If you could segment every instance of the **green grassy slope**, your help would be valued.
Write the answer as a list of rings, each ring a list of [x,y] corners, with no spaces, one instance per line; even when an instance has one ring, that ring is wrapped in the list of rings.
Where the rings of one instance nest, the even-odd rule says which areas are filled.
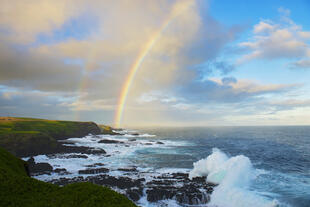
[[[47,183],[28,177],[25,168],[26,163],[19,159],[0,147],[0,206],[13,207],[42,207],[87,207],[133,207],[137,206],[124,196],[108,188],[88,183],[78,183],[72,184],[62,187]]]
[[[0,117],[0,145],[12,153],[18,156],[25,156],[37,154],[50,152],[58,146],[57,141],[59,139],[63,139],[73,137],[82,137],[90,133],[95,134],[100,134],[101,130],[95,123],[91,122],[84,122],[62,121],[49,120],[28,118],[22,118]]]
[[[73,135],[78,136],[84,136],[88,134],[88,133],[92,133],[97,134],[101,132],[99,127],[95,123],[91,122],[82,122],[66,121],[46,120],[42,119],[24,118],[10,118],[0,117],[0,135],[7,134],[17,134],[21,133],[32,134],[42,133],[50,136],[56,139],[62,139]]]

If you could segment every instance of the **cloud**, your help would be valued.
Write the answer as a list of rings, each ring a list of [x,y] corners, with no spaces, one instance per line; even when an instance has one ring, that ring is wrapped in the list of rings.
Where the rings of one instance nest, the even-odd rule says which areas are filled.
[[[11,42],[24,43],[22,44],[28,43],[34,41],[37,35],[43,33],[50,33],[56,28],[58,28],[66,22],[67,20],[81,12],[77,6],[80,3],[70,0],[57,1],[49,0],[36,1],[34,0],[25,1],[19,0],[4,0],[1,2],[0,15],[0,25],[6,32],[2,35],[0,31],[0,37],[7,40]],[[8,33],[10,35],[5,35]]]
[[[238,45],[242,48],[246,49],[250,52],[238,59],[238,63],[243,63],[255,59],[272,59],[287,58],[291,59],[296,58],[302,59],[301,58],[309,57],[309,53],[310,49],[309,42],[310,38],[309,31],[305,31],[301,26],[294,23],[289,17],[289,10],[285,10],[282,8],[280,10],[282,14],[281,22],[274,22],[270,20],[263,20],[254,26],[252,39],[248,41],[242,42]]]
[[[50,118],[54,119],[59,118],[66,114],[68,117],[67,108],[60,107],[57,105],[64,100],[68,100],[70,98],[63,96],[59,96],[59,94],[51,92],[42,92],[29,90],[19,89],[10,87],[6,87],[0,86],[0,116],[19,116],[25,117],[23,116],[35,117]]]
[[[238,82],[236,78],[232,77],[224,77],[224,79],[223,77],[221,81],[223,85],[227,85],[234,84]]]
[[[112,123],[115,110],[118,106],[119,95],[130,69],[147,43],[152,40],[167,19],[182,7],[182,12],[171,20],[147,55],[145,56],[130,88],[123,117],[123,123],[133,125],[144,125],[188,122],[207,123],[206,118],[212,123],[230,119],[226,114],[235,115],[242,113],[253,114],[258,111],[271,111],[258,108],[256,104],[265,96],[281,94],[294,89],[297,85],[279,84],[262,84],[253,80],[237,79],[232,76],[237,69],[237,65],[222,57],[221,52],[244,30],[238,25],[230,27],[224,25],[212,18],[206,10],[202,12],[197,1],[177,0],[168,1],[120,0],[95,0],[90,2],[79,0],[68,0],[60,1],[46,0],[38,1],[5,0],[0,9],[0,85],[0,111],[2,115],[13,111],[15,116],[36,116],[57,119],[78,119]],[[283,24],[265,20],[256,25],[253,30],[254,39],[241,43],[250,53],[243,57],[244,62],[256,58],[270,58],[291,57],[300,58],[296,63],[297,67],[307,66],[309,32],[291,22],[286,18]],[[81,36],[75,34],[82,30],[79,21],[90,24]],[[278,42],[286,40],[284,45]],[[248,112],[242,112],[243,108]]]
[[[310,107],[310,100],[308,99],[284,99],[286,100],[273,101],[272,100],[269,104],[273,106],[284,107],[289,108],[302,107],[306,107],[306,106]]]
[[[310,59],[301,59],[301,60],[291,63],[290,67],[293,69],[300,68],[306,69],[310,69]]]
[[[244,101],[248,101],[256,98],[262,95],[282,93],[292,90],[297,87],[297,85],[277,84],[260,84],[250,80],[238,80],[232,77],[227,78],[219,79],[212,78],[202,81],[192,81],[189,85],[183,86],[179,92],[180,96],[182,94],[184,98],[190,102],[201,103],[232,103]]]
[[[33,53],[27,53],[13,49],[13,48],[3,44],[0,44],[0,84],[9,86],[14,87],[27,88],[36,90],[47,91],[70,92],[75,92],[79,86],[79,84],[82,78],[82,70],[79,66],[75,65],[64,64],[62,60],[53,57],[35,54]]]
[[[110,100],[106,99],[92,100],[84,100],[78,99],[78,100],[71,102],[64,102],[58,105],[68,107],[70,110],[75,111],[97,111],[108,110],[113,111],[115,108],[114,102]]]

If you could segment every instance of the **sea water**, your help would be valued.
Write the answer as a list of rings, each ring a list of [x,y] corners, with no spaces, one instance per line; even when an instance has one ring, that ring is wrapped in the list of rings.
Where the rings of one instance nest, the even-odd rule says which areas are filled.
[[[171,172],[188,172],[190,178],[201,176],[206,176],[208,181],[218,184],[211,196],[211,201],[206,206],[213,207],[283,207],[287,206],[298,207],[310,207],[310,127],[300,126],[284,127],[214,127],[180,128],[160,128],[138,129],[139,136],[132,135],[128,132],[121,136],[100,135],[101,138],[125,141],[125,145],[99,144],[98,139],[91,136],[69,139],[73,145],[96,147],[106,150],[110,157],[101,157],[97,155],[91,155],[86,159],[64,159],[60,157],[53,158],[41,155],[35,157],[36,162],[48,162],[54,167],[65,168],[71,173],[68,177],[78,176],[78,170],[83,169],[87,165],[102,161],[110,170],[110,174],[114,176],[123,175],[116,168],[136,166],[139,171],[144,173],[146,180],[151,175]],[[157,203],[149,203],[144,196],[137,203],[142,206],[179,206],[174,200]],[[46,181],[59,177],[59,174],[37,176],[37,178]],[[134,138],[136,141],[129,140]]]

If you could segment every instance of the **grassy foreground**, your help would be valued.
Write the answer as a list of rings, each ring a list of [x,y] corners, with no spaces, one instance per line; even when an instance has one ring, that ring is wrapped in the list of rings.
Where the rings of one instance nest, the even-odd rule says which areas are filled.
[[[10,152],[19,157],[39,154],[44,153],[53,152],[58,146],[57,140],[62,139],[73,137],[82,137],[88,135],[89,133],[93,134],[108,133],[113,133],[111,129],[107,128],[103,130],[96,124],[93,122],[85,122],[63,121],[50,120],[26,118],[0,117],[0,145]]]
[[[44,182],[28,177],[26,169],[26,163],[0,147],[0,206],[13,207],[42,207],[93,207],[135,207],[136,205],[123,195],[113,191],[108,188],[89,183],[78,183],[72,184],[62,187]]]

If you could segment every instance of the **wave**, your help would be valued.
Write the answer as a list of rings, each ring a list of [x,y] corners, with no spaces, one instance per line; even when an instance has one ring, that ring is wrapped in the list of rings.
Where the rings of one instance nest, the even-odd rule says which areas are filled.
[[[254,192],[249,190],[250,184],[256,177],[258,172],[253,166],[249,158],[243,155],[233,156],[235,157],[228,157],[223,151],[213,147],[212,154],[205,159],[201,159],[193,164],[194,168],[190,171],[189,176],[191,180],[193,177],[207,176],[207,181],[212,183],[219,184],[214,190],[211,196],[210,206],[223,207],[278,207],[283,206],[276,200],[271,200]]]
[[[123,134],[124,137],[142,137],[140,138],[146,137],[144,138],[151,137],[156,137],[156,135],[149,134],[145,133],[146,134]]]

